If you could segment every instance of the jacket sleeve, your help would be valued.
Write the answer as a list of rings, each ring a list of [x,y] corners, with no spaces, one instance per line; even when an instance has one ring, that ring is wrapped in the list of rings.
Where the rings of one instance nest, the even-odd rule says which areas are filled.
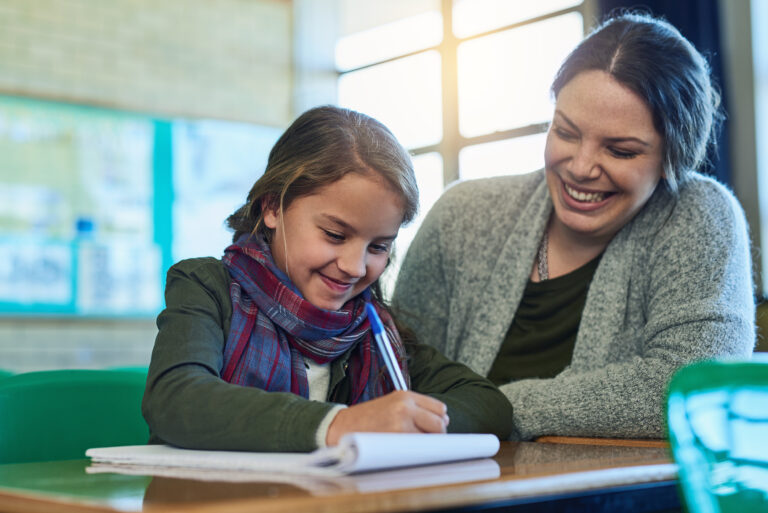
[[[434,397],[445,403],[448,409],[449,422],[448,431],[452,433],[491,433],[503,440],[509,438],[512,428],[512,408],[505,396],[489,381],[462,364],[449,360],[434,348],[424,344],[412,343],[406,345],[409,358],[409,370],[411,374],[412,387],[414,391]]]
[[[229,450],[278,451],[309,451],[317,448],[315,434],[320,423],[334,404],[308,400],[290,393],[267,392],[256,388],[229,384],[220,378],[225,332],[223,326],[228,323],[231,308],[227,294],[226,278],[218,275],[224,270],[212,258],[207,265],[198,260],[185,262],[172,267],[167,276],[165,309],[158,318],[158,332],[151,360],[142,410],[151,432],[151,442],[166,443],[188,448]]]
[[[704,184],[697,193],[681,199],[659,230],[637,247],[630,279],[642,283],[641,293],[627,294],[628,311],[643,317],[637,332],[619,334],[624,340],[605,341],[603,357],[577,368],[569,368],[555,378],[521,380],[500,387],[513,405],[517,435],[524,440],[547,434],[559,435],[640,438],[665,436],[664,405],[667,385],[673,373],[682,366],[697,360],[723,357],[748,358],[752,351],[755,339],[755,315],[746,224],[736,200],[713,184]],[[611,354],[611,348],[632,348],[623,355]],[[581,329],[595,329],[583,324],[588,320],[583,317]],[[614,308],[618,305],[600,304],[600,308]]]

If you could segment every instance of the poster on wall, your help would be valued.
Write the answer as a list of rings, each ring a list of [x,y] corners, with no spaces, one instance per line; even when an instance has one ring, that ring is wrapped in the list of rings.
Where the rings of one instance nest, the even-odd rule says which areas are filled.
[[[231,242],[232,232],[225,227],[226,218],[243,204],[252,185],[264,172],[269,151],[281,134],[279,129],[246,124],[211,121],[175,122],[173,126],[173,227],[174,239],[172,251],[174,260],[193,257],[208,256],[220,257]]]
[[[0,97],[0,261],[0,305],[5,313],[53,313],[119,315],[154,315],[162,305],[160,248],[153,238],[154,199],[153,194],[153,123],[151,119],[99,109],[17,98]]]
[[[155,317],[163,307],[164,278],[169,266],[180,259],[199,256],[221,256],[232,236],[224,220],[243,203],[254,181],[264,172],[268,154],[282,130],[250,124],[210,120],[161,120],[114,110],[0,95],[0,315],[30,314],[35,315],[55,314],[118,317]]]

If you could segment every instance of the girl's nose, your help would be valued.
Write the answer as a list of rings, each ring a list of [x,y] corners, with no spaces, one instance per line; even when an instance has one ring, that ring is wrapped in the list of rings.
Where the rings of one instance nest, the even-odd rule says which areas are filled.
[[[350,244],[342,250],[337,260],[337,264],[340,270],[347,275],[353,278],[362,278],[366,273],[366,263],[367,247],[361,249],[356,245]]]

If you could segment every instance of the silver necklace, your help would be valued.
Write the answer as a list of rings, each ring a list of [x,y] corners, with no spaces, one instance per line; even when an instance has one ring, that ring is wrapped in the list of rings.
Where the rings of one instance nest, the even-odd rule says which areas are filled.
[[[548,280],[548,230],[545,229],[540,245],[538,249],[537,258],[537,270],[539,275],[540,281]]]

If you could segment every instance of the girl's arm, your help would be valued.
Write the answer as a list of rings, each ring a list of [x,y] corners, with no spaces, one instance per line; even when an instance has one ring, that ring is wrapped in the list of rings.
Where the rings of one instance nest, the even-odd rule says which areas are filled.
[[[228,277],[223,267],[216,259],[195,259],[176,264],[168,273],[166,289],[166,308],[158,318],[158,333],[153,351],[142,409],[152,435],[151,442],[166,442],[183,447],[205,449],[271,451],[308,451],[317,448],[315,437],[318,426],[334,404],[308,400],[290,393],[266,392],[257,388],[236,386],[225,382],[219,378],[224,342],[224,327],[231,315],[231,305],[228,295]]]

